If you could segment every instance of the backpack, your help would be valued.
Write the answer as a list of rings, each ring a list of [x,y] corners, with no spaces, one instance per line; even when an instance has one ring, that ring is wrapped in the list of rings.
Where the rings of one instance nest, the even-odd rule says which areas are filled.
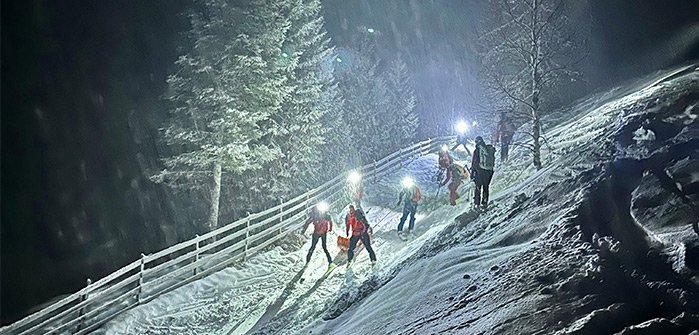
[[[371,230],[371,228],[369,224],[365,214],[362,209],[357,209],[356,212],[356,219],[363,224],[365,230]]]
[[[479,155],[479,168],[486,170],[494,170],[495,162],[495,147],[489,144],[484,146],[480,146]]]
[[[412,199],[410,199],[414,202],[417,202],[421,200],[421,193],[420,189],[416,186],[414,186],[414,195]]]
[[[455,178],[457,176],[462,179],[467,179],[469,178],[469,174],[467,170],[463,167],[457,164],[453,164],[452,167],[453,167],[452,174]]]

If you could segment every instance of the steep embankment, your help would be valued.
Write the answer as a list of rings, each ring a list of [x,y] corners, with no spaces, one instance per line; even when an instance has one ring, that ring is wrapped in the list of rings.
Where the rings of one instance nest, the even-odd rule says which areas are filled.
[[[319,321],[304,329],[301,333],[356,334],[422,334],[437,333],[502,334],[546,333],[605,334],[688,333],[699,327],[699,246],[691,225],[697,223],[699,199],[699,73],[694,66],[656,76],[596,105],[588,101],[583,103],[588,109],[573,108],[575,118],[548,131],[547,166],[539,172],[531,172],[521,152],[515,152],[512,163],[499,172],[500,182],[527,178],[508,187],[504,184],[494,185],[501,191],[488,212],[467,211],[413,254],[385,273],[364,282],[358,289],[341,293]]]

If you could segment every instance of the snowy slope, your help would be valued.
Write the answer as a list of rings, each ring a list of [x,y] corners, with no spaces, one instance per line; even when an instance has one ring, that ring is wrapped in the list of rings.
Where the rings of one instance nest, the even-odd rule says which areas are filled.
[[[246,262],[227,269],[166,294],[148,303],[121,314],[96,333],[118,334],[241,334],[250,330],[257,324],[256,329],[267,329],[276,324],[287,332],[292,332],[321,316],[327,306],[342,292],[348,292],[362,284],[370,275],[379,275],[383,270],[393,268],[418,249],[431,236],[436,234],[451,221],[442,218],[455,216],[464,209],[441,208],[447,202],[445,189],[440,190],[440,198],[436,199],[437,184],[433,179],[436,169],[436,155],[432,154],[416,158],[399,171],[375,180],[365,180],[365,208],[368,212],[368,218],[374,229],[373,246],[379,259],[377,267],[372,272],[366,251],[358,253],[358,261],[348,275],[344,266],[339,267],[327,278],[322,278],[327,265],[319,245],[316,250],[309,266],[304,270],[305,257],[311,241],[303,240],[302,248],[298,249],[297,236],[291,236],[286,244],[255,256]],[[419,209],[416,222],[416,237],[408,242],[400,241],[395,232],[402,208],[396,207],[400,182],[406,174],[412,176],[421,188],[425,199]],[[329,237],[329,248],[332,255],[340,255],[335,234]],[[335,226],[336,232],[344,235],[344,227]],[[335,213],[337,218],[344,217],[344,213]],[[276,328],[273,333],[281,331]]]
[[[512,163],[495,175],[496,182],[506,181],[511,187],[500,184],[495,206],[486,213],[467,211],[386,277],[360,287],[358,295],[341,297],[324,317],[301,332],[308,334],[421,334],[444,333],[486,334],[561,333],[591,334],[624,333],[686,333],[699,328],[698,247],[691,225],[699,220],[697,209],[699,177],[699,134],[696,119],[699,112],[699,73],[694,66],[662,74],[597,107],[577,115],[573,120],[557,126],[547,133],[551,149],[546,153],[548,165],[539,172],[532,172],[518,151]]]
[[[690,226],[697,221],[699,139],[696,118],[699,113],[699,75],[694,66],[648,77],[643,81],[582,101],[565,117],[549,119],[544,170],[534,171],[524,151],[514,150],[509,164],[498,167],[492,189],[497,190],[491,208],[483,213],[471,210],[469,205],[447,206],[445,188],[436,196],[435,155],[421,156],[396,173],[375,181],[365,181],[368,215],[375,228],[374,245],[380,264],[371,270],[366,251],[361,251],[351,271],[342,266],[324,278],[326,262],[318,246],[308,268],[302,271],[309,240],[299,249],[291,236],[288,245],[276,247],[245,262],[188,285],[120,315],[97,332],[108,334],[407,334],[454,333],[477,334],[570,333],[589,334],[657,332],[682,333],[698,327],[699,301],[696,272],[699,267],[698,242]],[[406,173],[415,177],[426,199],[419,209],[415,238],[405,243],[394,235],[401,208],[395,208],[399,182]],[[330,249],[332,254],[339,252],[332,235]],[[470,193],[470,185],[459,190],[465,196]]]

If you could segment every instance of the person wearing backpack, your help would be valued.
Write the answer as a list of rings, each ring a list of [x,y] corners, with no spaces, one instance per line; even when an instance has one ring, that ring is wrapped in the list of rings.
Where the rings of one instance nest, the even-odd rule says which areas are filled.
[[[303,227],[302,233],[305,237],[305,232],[309,225],[312,223],[314,227],[314,231],[312,237],[312,243],[306,257],[306,264],[309,264],[312,254],[316,247],[318,240],[320,240],[324,252],[327,258],[329,264],[329,268],[335,267],[331,256],[327,248],[327,233],[332,231],[333,225],[331,217],[325,210],[320,208],[320,205],[316,205],[310,209],[308,218]]]
[[[451,179],[451,182],[448,187],[450,194],[450,205],[455,206],[457,201],[460,197],[456,191],[461,184],[463,179],[468,177],[468,172],[461,166],[453,162],[447,170],[446,179],[439,185],[444,187]]]
[[[352,235],[349,240],[348,257],[348,261],[347,266],[349,267],[354,257],[354,250],[359,240],[361,240],[366,249],[369,254],[372,266],[376,264],[376,257],[373,248],[372,248],[369,234],[372,233],[372,229],[369,224],[363,211],[359,208],[357,208],[353,205],[348,205],[349,211],[345,218],[346,230],[346,236],[350,237],[350,230],[352,231]]]
[[[413,234],[414,230],[415,216],[418,204],[421,199],[421,192],[417,185],[414,184],[412,178],[406,177],[402,182],[403,187],[399,195],[399,200],[397,204],[398,207],[402,201],[403,203],[403,213],[398,226],[397,231],[399,237],[403,238],[403,228],[408,216],[410,217],[409,226],[409,234]]]
[[[474,203],[476,207],[483,205],[483,208],[487,208],[489,193],[489,186],[493,176],[495,161],[495,147],[491,145],[486,145],[482,137],[478,136],[476,139],[476,147],[473,154],[471,170],[475,184],[475,188]]]

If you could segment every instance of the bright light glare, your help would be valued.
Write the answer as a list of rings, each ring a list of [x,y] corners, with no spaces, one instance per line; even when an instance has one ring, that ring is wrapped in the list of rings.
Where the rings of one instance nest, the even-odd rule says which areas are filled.
[[[376,31],[372,28],[368,28],[367,30],[369,33],[373,33]]]
[[[342,59],[338,57],[336,58],[336,62],[341,63],[342,63]]]
[[[353,184],[357,184],[361,179],[362,177],[359,173],[355,171],[351,171],[348,176],[348,181]]]
[[[476,127],[478,125],[477,121],[473,121],[472,124],[473,127]]]
[[[403,179],[401,183],[404,188],[409,188],[413,186],[414,184],[414,182],[412,178],[408,176]]]
[[[461,134],[462,134],[469,130],[467,129],[469,128],[468,123],[467,123],[464,121],[459,121],[456,126],[457,131]]]
[[[448,151],[448,146],[445,144],[441,146],[441,151],[444,152]]]
[[[323,213],[327,211],[328,209],[328,204],[326,202],[322,201],[315,205],[319,212]]]

